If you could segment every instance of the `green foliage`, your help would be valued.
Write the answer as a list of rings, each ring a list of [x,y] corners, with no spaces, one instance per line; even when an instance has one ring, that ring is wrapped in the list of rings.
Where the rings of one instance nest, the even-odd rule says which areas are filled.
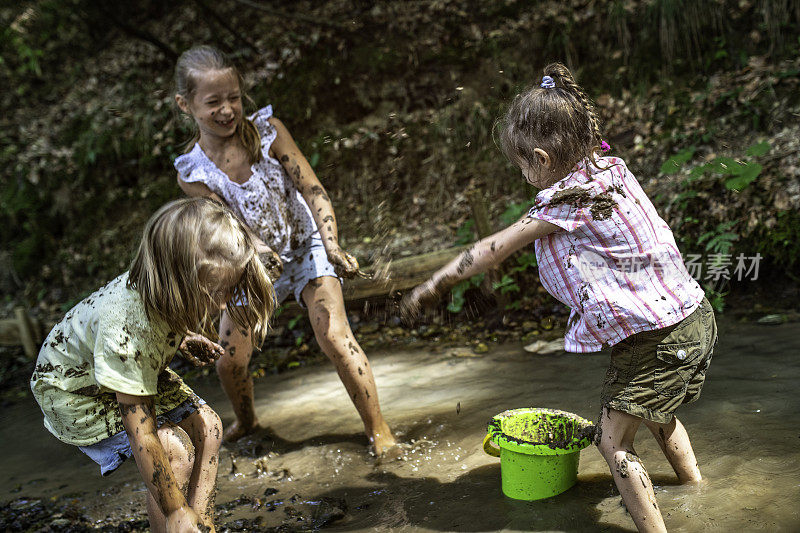
[[[730,292],[721,292],[714,289],[709,286],[705,286],[705,293],[706,297],[713,308],[717,313],[723,313],[725,306],[725,298]]]
[[[318,20],[349,20],[349,9],[358,9],[358,32],[342,31],[286,19],[284,31],[263,33],[260,12],[224,2],[215,7],[244,38],[256,40],[263,54],[250,52],[190,3],[180,7],[153,0],[134,0],[114,7],[114,14],[179,52],[194,43],[206,42],[230,51],[247,79],[256,82],[249,92],[258,104],[272,103],[299,143],[320,140],[305,152],[335,198],[343,224],[382,201],[401,213],[423,190],[427,207],[444,204],[466,180],[484,180],[489,197],[507,196],[529,190],[521,179],[508,179],[509,164],[498,154],[491,127],[514,93],[541,76],[540,67],[551,57],[570,64],[595,97],[607,93],[617,99],[621,89],[644,92],[657,88],[656,106],[692,109],[694,97],[667,98],[671,86],[698,84],[754,56],[770,55],[775,61],[798,54],[796,15],[772,10],[768,20],[762,4],[732,0],[656,0],[638,3],[621,0],[585,3],[469,2],[462,0],[424,3],[423,8],[380,0],[373,9],[354,8],[357,3],[313,2],[307,7]],[[179,195],[170,161],[181,152],[188,133],[185,121],[178,120],[170,97],[172,61],[156,47],[114,23],[103,3],[90,0],[44,0],[4,4],[0,37],[0,82],[11,89],[0,95],[9,127],[0,132],[0,164],[6,173],[0,187],[0,236],[24,282],[40,284],[26,293],[35,296],[42,284],[74,290],[119,272],[147,215],[163,202]],[[718,179],[721,192],[752,190],[763,170],[754,160],[764,154],[762,146],[746,153],[746,164],[692,170],[695,180]],[[767,90],[755,98],[743,98],[740,87],[721,96],[714,111],[723,114],[734,105],[746,106],[751,121],[767,125],[773,97]],[[657,107],[664,136],[683,121],[686,114]],[[682,190],[676,208],[695,208],[703,197],[691,185]],[[513,223],[529,206],[513,203],[500,217],[505,225]],[[356,132],[362,139],[352,150],[332,148],[344,136]],[[765,236],[764,246],[779,253],[787,249],[786,238]],[[695,154],[677,157],[663,172],[674,173]],[[797,76],[796,68],[789,63],[774,76],[779,80]],[[455,216],[442,208],[430,223],[447,223]],[[457,237],[460,243],[472,242],[472,227],[461,227]],[[686,224],[698,235],[713,229],[696,222]],[[748,37],[754,29],[766,37],[758,44]],[[54,273],[51,280],[39,276],[43,264]],[[778,235],[792,235],[790,225],[781,223]],[[709,142],[698,134],[681,142]]]
[[[520,288],[516,281],[512,276],[508,274],[504,274],[500,280],[494,283],[492,288],[499,291],[502,295],[510,292],[519,292]]]
[[[465,245],[474,242],[474,219],[470,218],[465,221],[456,231],[456,236],[455,245]]]
[[[718,224],[714,230],[706,232],[699,236],[697,240],[698,245],[705,243],[705,250],[713,254],[729,254],[734,242],[739,239],[739,235],[729,230],[737,224],[736,220]]]
[[[724,179],[723,183],[726,189],[731,191],[740,192],[756,180],[763,170],[762,165],[753,161],[741,160],[723,156],[719,156],[704,164],[693,167],[683,181],[684,186],[709,176],[716,176]],[[693,146],[682,150],[668,159],[661,167],[661,172],[665,174],[676,174],[683,170],[686,163],[690,161],[696,150]],[[750,158],[760,157],[766,154],[772,147],[766,142],[760,142],[747,147],[746,156]],[[686,207],[686,200],[696,197],[696,191],[690,190],[682,191],[672,202],[679,203],[682,208]]]
[[[535,197],[528,202],[515,203],[510,204],[500,216],[500,220],[503,226],[504,227],[509,226],[521,218],[524,214],[528,212],[535,199]]]
[[[746,151],[746,155],[750,157],[759,157],[765,155],[771,148],[770,143],[764,141],[751,145]]]
[[[713,186],[723,194],[740,193],[752,184],[761,174],[763,167],[753,159],[766,155],[772,147],[766,142],[759,142],[748,147],[743,158],[719,156],[705,163],[693,167],[687,171],[686,166],[692,159],[696,151],[694,146],[686,147],[671,157],[662,165],[661,170],[663,174],[677,174],[683,172],[685,176],[680,183],[681,190],[672,198],[671,203],[673,207],[686,214],[682,217],[680,227],[683,242],[687,252],[700,252],[708,268],[720,269],[723,265],[723,257],[729,257],[736,243],[741,240],[741,235],[735,230],[739,220],[728,220],[711,225],[707,219],[703,219],[687,214],[702,208],[700,191]],[[729,293],[724,289],[730,284],[723,276],[715,282],[704,283],[707,298],[718,312],[722,312],[725,305],[725,296]]]
[[[668,175],[677,173],[681,170],[682,166],[692,158],[695,152],[695,147],[690,147],[680,151],[676,154],[670,157],[661,167],[660,172]]]
[[[451,300],[447,307],[448,311],[455,313],[461,312],[466,301],[465,294],[471,288],[479,287],[485,278],[485,273],[480,273],[466,280],[463,280],[454,286],[451,290]]]
[[[520,293],[520,283],[521,279],[528,271],[536,269],[537,265],[535,253],[531,252],[524,252],[516,254],[515,259],[516,265],[507,270],[500,280],[493,284],[493,290],[499,290],[500,294],[516,293]],[[520,299],[516,299],[506,304],[506,309],[515,309],[519,308],[521,303]]]
[[[793,272],[796,272],[796,266],[800,260],[800,213],[793,211],[780,211],[777,216],[776,224],[771,228],[764,228],[756,235],[757,251],[777,264],[783,267],[787,275],[796,281],[800,281]]]
[[[295,329],[299,321],[303,318],[304,314],[298,314],[289,320],[287,324],[288,329],[293,330]]]

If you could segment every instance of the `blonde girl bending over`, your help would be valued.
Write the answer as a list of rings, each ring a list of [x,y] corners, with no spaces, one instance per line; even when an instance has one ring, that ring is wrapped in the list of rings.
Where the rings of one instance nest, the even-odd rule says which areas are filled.
[[[167,366],[179,350],[196,363],[213,363],[223,349],[194,331],[202,327],[236,294],[246,295],[249,305],[230,308],[230,321],[253,332],[250,338],[256,343],[262,341],[274,303],[273,289],[248,229],[226,208],[214,201],[199,198],[178,200],[162,207],[149,221],[130,269],[77,304],[50,332],[40,352],[31,381],[32,393],[43,411],[45,427],[60,440],[76,446],[98,464],[102,475],[110,474],[132,455],[147,489],[147,508],[152,532],[214,530],[214,498],[222,427],[218,415]]]

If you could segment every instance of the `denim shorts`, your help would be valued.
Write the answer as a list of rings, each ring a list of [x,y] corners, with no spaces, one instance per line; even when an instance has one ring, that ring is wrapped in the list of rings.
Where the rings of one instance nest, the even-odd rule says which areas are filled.
[[[658,423],[671,423],[674,412],[680,405],[693,402],[699,398],[717,339],[717,329],[713,309],[705,297],[696,310],[677,324],[664,328],[638,333],[613,346],[611,352],[611,362],[605,377],[601,395],[603,405],[639,417]]]
[[[273,284],[278,305],[282,302],[292,293],[301,307],[305,307],[302,298],[302,292],[310,281],[325,276],[330,276],[341,280],[329,260],[321,238],[313,236],[303,247],[292,251],[289,257],[283,258],[283,272],[279,279]]]
[[[127,432],[122,431],[114,435],[94,444],[87,446],[80,446],[79,449],[100,465],[100,472],[102,476],[109,475],[118,468],[125,460],[133,455]],[[177,407],[158,416],[156,420],[157,426],[161,427],[164,423],[169,422],[176,425],[194,413],[205,401],[195,395],[195,396],[186,400]]]

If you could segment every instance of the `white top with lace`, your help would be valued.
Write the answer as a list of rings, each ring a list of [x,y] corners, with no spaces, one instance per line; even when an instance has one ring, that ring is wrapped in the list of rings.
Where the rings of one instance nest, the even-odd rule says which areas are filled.
[[[269,155],[269,149],[277,135],[277,131],[268,120],[272,115],[272,106],[266,106],[250,116],[261,137],[262,159],[251,167],[251,177],[242,184],[233,181],[209,159],[197,142],[189,153],[177,157],[173,164],[184,182],[202,182],[225,201],[230,208],[269,246],[285,260],[289,259],[292,251],[303,247],[318,231],[309,207],[280,162]]]

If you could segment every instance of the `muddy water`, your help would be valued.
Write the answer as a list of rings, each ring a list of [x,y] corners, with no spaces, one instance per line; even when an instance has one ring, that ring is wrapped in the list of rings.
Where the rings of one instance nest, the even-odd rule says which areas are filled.
[[[633,524],[625,512],[602,457],[591,447],[582,452],[578,485],[560,496],[537,502],[516,502],[501,496],[499,462],[479,449],[489,418],[507,409],[528,406],[560,408],[594,420],[599,412],[599,392],[608,356],[534,355],[523,352],[521,345],[504,345],[479,358],[453,357],[446,352],[435,354],[422,350],[370,354],[385,414],[410,446],[406,460],[376,466],[367,454],[359,420],[331,366],[304,369],[256,381],[258,414],[269,430],[223,451],[219,481],[222,524],[260,517],[262,527],[291,523],[298,512],[309,514],[337,501],[348,513],[328,526],[331,530],[466,531],[508,530],[633,531]],[[733,530],[797,531],[800,526],[800,445],[797,414],[800,410],[800,324],[762,326],[721,321],[719,343],[701,401],[678,412],[690,432],[705,480],[701,485],[680,486],[647,429],[640,430],[636,447],[657,487],[657,498],[670,531]],[[3,410],[0,431],[0,469],[5,479],[0,488],[0,502],[24,496],[43,497],[70,495],[89,518],[143,516],[144,490],[132,460],[104,479],[84,455],[49,436],[32,401]],[[232,414],[215,382],[192,384],[228,422]]]

